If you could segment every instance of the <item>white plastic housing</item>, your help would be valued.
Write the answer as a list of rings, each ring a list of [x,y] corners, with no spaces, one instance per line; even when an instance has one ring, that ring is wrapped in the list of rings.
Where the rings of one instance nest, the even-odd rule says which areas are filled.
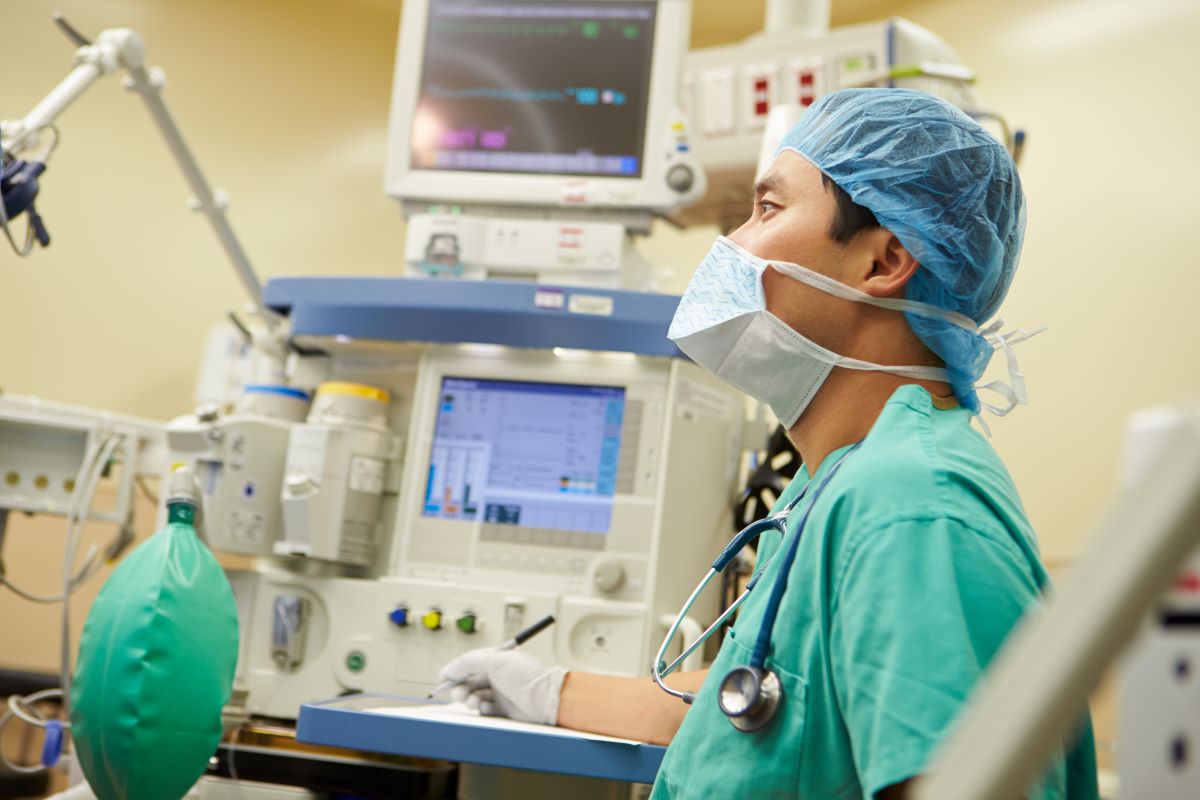
[[[525,279],[540,283],[564,285],[616,286],[620,285],[622,257],[626,241],[624,226],[610,222],[574,222],[526,219],[508,219],[459,214],[414,214],[407,222],[405,260],[409,273],[419,277],[456,277],[473,280],[492,278]],[[461,269],[453,270],[446,262],[456,258]]]
[[[250,556],[270,556],[282,533],[280,499],[288,441],[292,427],[303,418],[308,403],[300,398],[270,393],[248,393],[239,400],[237,413],[210,420],[202,419],[193,414],[175,419],[167,425],[167,442],[172,463],[184,463],[194,472],[200,490],[201,520],[209,546],[217,551]]]
[[[386,426],[387,404],[360,396],[318,393],[307,423],[294,427],[290,434],[281,497],[284,519],[284,538],[273,547],[277,555],[301,556],[359,566],[370,566],[377,554],[380,505],[386,485],[389,462],[395,459],[397,443]]]

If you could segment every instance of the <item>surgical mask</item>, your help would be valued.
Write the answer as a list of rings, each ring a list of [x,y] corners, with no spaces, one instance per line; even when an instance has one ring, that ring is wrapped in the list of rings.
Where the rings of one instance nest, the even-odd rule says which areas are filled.
[[[884,372],[919,380],[949,382],[945,368],[917,365],[881,365],[837,354],[813,342],[767,310],[762,276],[768,265],[793,279],[837,297],[902,312],[942,319],[971,331],[979,329],[967,316],[923,303],[900,299],[875,297],[798,264],[761,259],[722,236],[718,238],[694,274],[674,316],[667,336],[691,359],[717,377],[767,405],[788,429],[800,418],[834,367]],[[987,386],[1001,392],[1011,403],[1005,410],[990,405],[989,410],[1001,415],[1025,400],[1023,382],[1015,390],[995,381]],[[1011,373],[1020,378],[1009,346],[1019,341],[1014,334],[999,336],[994,325],[984,332],[995,346],[1006,348]],[[1032,336],[1021,330],[1022,338]]]

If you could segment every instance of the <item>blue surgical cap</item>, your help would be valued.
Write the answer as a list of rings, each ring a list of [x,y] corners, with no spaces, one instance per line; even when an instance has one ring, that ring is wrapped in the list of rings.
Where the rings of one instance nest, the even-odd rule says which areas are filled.
[[[1026,221],[1025,200],[1016,168],[1006,148],[969,116],[947,102],[923,92],[906,89],[846,89],[828,94],[815,103],[782,141],[779,150],[792,150],[803,156],[849,194],[854,201],[872,211],[880,224],[893,233],[922,266],[907,284],[906,298],[962,313],[981,325],[997,311],[1011,284],[1020,253]],[[956,398],[974,414],[981,408],[974,389],[994,350],[984,336],[941,320],[905,315],[916,335],[945,362]]]

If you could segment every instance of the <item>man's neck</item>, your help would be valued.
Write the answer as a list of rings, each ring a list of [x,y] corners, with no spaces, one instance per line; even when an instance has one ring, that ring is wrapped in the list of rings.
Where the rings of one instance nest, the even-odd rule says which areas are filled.
[[[950,395],[950,386],[944,382],[916,380],[881,372],[872,372],[835,368],[799,419],[788,431],[788,435],[799,451],[810,476],[814,475],[829,454],[866,437],[892,394],[902,385],[918,384],[935,396]]]

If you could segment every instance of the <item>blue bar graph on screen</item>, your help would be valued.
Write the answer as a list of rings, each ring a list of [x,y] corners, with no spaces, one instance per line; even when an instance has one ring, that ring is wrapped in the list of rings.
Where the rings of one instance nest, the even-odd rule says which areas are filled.
[[[620,457],[625,404],[624,388],[445,377],[442,383],[442,397],[432,445],[423,514],[428,517],[473,521],[496,525],[595,535],[609,532]]]

